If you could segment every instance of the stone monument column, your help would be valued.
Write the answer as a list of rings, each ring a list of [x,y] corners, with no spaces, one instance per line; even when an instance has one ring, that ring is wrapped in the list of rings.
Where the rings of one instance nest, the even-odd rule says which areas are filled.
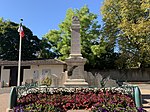
[[[71,50],[70,57],[66,59],[67,68],[67,72],[68,78],[64,84],[64,85],[69,87],[72,86],[78,87],[80,86],[84,87],[82,86],[88,86],[88,83],[86,82],[84,76],[85,78],[84,64],[86,63],[86,59],[82,57],[81,51],[80,34],[80,25],[79,18],[76,16],[75,15],[72,19],[72,24],[71,29],[72,27],[71,38]]]
[[[80,37],[80,25],[79,18],[76,16],[75,15],[72,19],[73,21],[72,22],[71,31],[72,29],[71,36],[71,52],[70,57],[73,58],[78,57],[76,58],[82,57],[81,51],[81,47],[80,40],[81,42]]]

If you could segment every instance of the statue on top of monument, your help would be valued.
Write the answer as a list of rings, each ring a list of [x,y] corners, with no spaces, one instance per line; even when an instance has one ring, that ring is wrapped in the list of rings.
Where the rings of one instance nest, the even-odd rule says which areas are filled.
[[[73,16],[72,19],[72,23],[75,24],[80,24],[80,22],[78,16]]]

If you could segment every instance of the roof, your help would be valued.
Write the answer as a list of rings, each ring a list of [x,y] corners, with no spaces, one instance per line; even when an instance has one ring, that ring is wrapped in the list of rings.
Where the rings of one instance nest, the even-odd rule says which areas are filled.
[[[33,60],[25,61],[21,61],[21,65],[24,66],[37,65],[65,65],[66,63],[57,59],[44,59],[40,60]],[[17,66],[18,65],[18,61],[12,61],[4,60],[0,60],[0,67],[1,65],[10,66]]]

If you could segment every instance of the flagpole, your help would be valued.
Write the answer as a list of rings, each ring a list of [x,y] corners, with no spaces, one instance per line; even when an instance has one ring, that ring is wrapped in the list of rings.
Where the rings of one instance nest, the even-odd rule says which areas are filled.
[[[19,55],[18,68],[18,77],[17,86],[20,86],[20,75],[21,63],[21,50],[22,38],[20,34],[19,48]],[[23,19],[20,19],[20,24],[22,24]],[[20,25],[19,27],[21,27]]]

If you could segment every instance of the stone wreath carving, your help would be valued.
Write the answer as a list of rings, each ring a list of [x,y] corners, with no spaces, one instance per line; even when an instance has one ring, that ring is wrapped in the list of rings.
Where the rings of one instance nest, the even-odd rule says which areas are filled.
[[[75,66],[71,67],[68,71],[68,76],[72,76],[73,72],[73,70],[77,67],[79,66]]]

